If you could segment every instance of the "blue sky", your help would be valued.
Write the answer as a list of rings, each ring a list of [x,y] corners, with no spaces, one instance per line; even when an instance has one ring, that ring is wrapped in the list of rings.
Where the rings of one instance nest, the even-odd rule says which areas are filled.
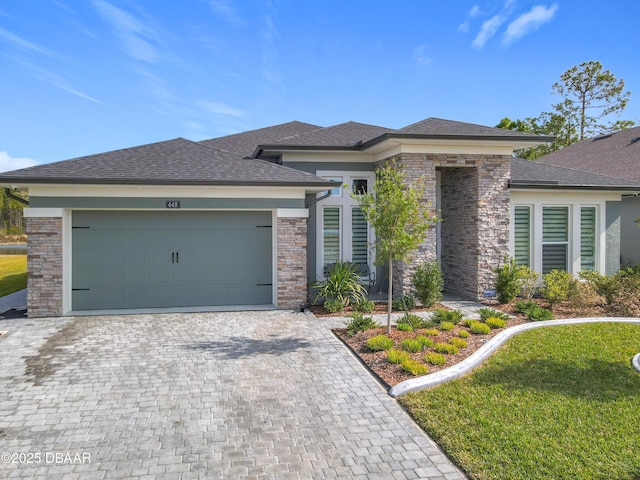
[[[640,123],[639,1],[635,0],[474,0],[396,0],[392,2],[351,0],[1,0],[0,11],[0,171],[180,137],[199,140],[295,120],[327,126],[350,120],[398,128],[431,116],[494,126],[502,117],[521,118],[538,115],[559,100],[550,87],[570,66],[596,59],[626,83],[633,96],[623,117]]]

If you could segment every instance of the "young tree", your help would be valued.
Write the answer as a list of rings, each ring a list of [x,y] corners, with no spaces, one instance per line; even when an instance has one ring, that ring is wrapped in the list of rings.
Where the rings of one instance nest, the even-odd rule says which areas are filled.
[[[422,179],[416,179],[413,186],[408,185],[406,172],[396,165],[388,165],[377,171],[374,192],[361,195],[353,195],[359,204],[367,221],[375,228],[376,238],[376,265],[382,265],[387,264],[389,280],[388,293],[388,308],[387,331],[391,334],[392,285],[394,260],[407,261],[413,251],[417,249],[424,240],[426,232],[438,219],[434,216],[430,216],[421,194]]]
[[[603,71],[602,63],[595,61],[590,61],[571,68],[562,74],[559,82],[554,83],[552,87],[555,92],[564,98],[564,102],[554,105],[554,109],[560,114],[579,127],[579,140],[610,131],[615,127],[629,126],[630,121],[618,122],[611,124],[602,124],[600,120],[611,115],[619,115],[626,107],[631,93],[624,90],[624,80],[618,79],[608,70]]]

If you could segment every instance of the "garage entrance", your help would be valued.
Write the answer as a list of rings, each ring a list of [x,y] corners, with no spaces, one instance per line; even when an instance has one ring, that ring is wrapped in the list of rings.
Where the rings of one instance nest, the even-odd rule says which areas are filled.
[[[72,215],[72,310],[88,310],[273,304],[272,269],[272,212],[231,211],[205,212],[183,211],[139,211],[135,212],[113,211],[74,211]]]

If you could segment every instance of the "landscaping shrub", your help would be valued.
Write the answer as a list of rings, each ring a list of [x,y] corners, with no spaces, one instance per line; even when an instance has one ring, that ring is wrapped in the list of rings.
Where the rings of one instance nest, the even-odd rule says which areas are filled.
[[[616,293],[618,285],[619,275],[603,275],[598,272],[592,271],[580,271],[579,276],[594,289],[597,294],[603,297],[607,305],[610,305]]]
[[[467,327],[471,327],[471,325],[477,322],[478,322],[478,320],[472,319],[466,319],[462,322],[463,324],[463,325]]]
[[[459,348],[449,343],[435,343],[434,348],[437,353],[446,354],[455,354],[459,353]]]
[[[440,332],[437,329],[433,328],[432,329],[428,329],[423,332],[425,335],[434,336],[434,337],[439,335]]]
[[[640,275],[633,273],[622,273],[618,272],[616,281],[617,285],[616,292],[612,297],[611,306],[616,315],[625,316],[640,316]]]
[[[326,300],[339,299],[342,303],[344,307],[348,306],[351,301],[357,301],[366,296],[366,290],[360,281],[356,265],[350,262],[337,262],[331,266],[327,274],[327,278],[321,282],[316,284],[317,294],[314,303],[322,296]]]
[[[409,359],[402,362],[401,366],[403,370],[415,376],[422,375],[428,373],[428,367],[425,365],[413,359]]]
[[[451,331],[456,326],[451,322],[441,322],[439,325],[439,329],[442,331]]]
[[[424,319],[417,315],[406,312],[397,322],[398,329],[401,325],[405,325],[410,327],[410,329],[401,328],[401,330],[408,331],[416,331],[417,329],[424,328],[433,324],[431,322]]]
[[[400,310],[407,311],[414,309],[416,305],[416,301],[414,297],[410,295],[404,295],[400,298],[392,300],[392,308],[396,310]]]
[[[401,342],[401,348],[407,352],[416,353],[422,350],[423,346],[422,346],[421,342],[418,341],[414,339],[406,339]]]
[[[594,307],[606,304],[606,301],[604,297],[598,294],[592,283],[581,281],[577,281],[574,288],[574,292],[570,299],[570,304],[572,308],[578,316],[587,316],[592,312]]]
[[[533,321],[550,320],[555,319],[551,311],[547,309],[540,307],[536,302],[530,301],[521,301],[514,304],[515,309],[520,313],[524,314],[528,319]]]
[[[347,335],[352,336],[359,332],[380,327],[371,317],[365,317],[359,312],[354,312],[350,316],[350,320],[346,321]]]
[[[395,349],[391,349],[387,351],[387,361],[393,364],[400,364],[404,361],[410,359],[409,353],[405,351]]]
[[[363,297],[355,300],[353,304],[353,309],[360,312],[367,313],[372,313],[375,308],[375,303],[373,300]]]
[[[504,328],[506,324],[506,323],[503,319],[496,317],[490,317],[485,321],[486,325],[487,325],[492,329]]]
[[[498,301],[503,304],[509,303],[517,296],[520,291],[521,285],[522,267],[518,266],[514,258],[505,257],[503,265],[502,265],[495,269],[496,277],[495,284]]]
[[[430,352],[425,355],[425,361],[433,365],[441,365],[446,364],[447,360],[445,356],[443,354],[432,352]]]
[[[413,332],[414,331],[410,324],[404,323],[402,323],[398,322],[396,326],[397,329],[403,331],[409,332]]]
[[[450,340],[450,343],[454,346],[458,348],[466,348],[468,344],[467,345],[467,341],[461,338],[457,338],[455,337]]]
[[[541,289],[541,294],[545,300],[549,303],[552,308],[559,303],[567,300],[574,294],[576,281],[572,274],[563,270],[554,270],[544,275],[544,285]]]
[[[370,350],[375,352],[379,351],[388,350],[393,347],[393,341],[388,337],[384,335],[378,335],[373,337],[368,340],[367,345]]]
[[[442,293],[444,286],[444,277],[440,265],[438,261],[431,261],[419,264],[411,277],[416,296],[423,306],[427,307],[431,307],[436,303],[442,299]]]
[[[449,322],[455,325],[459,323],[463,316],[462,311],[458,310],[436,309],[432,312],[431,321],[434,323],[439,324],[443,322]]]
[[[327,312],[332,313],[336,313],[340,312],[344,309],[344,305],[342,301],[338,299],[332,298],[325,300],[325,301],[323,305],[324,308]]]
[[[539,274],[535,271],[529,267],[521,266],[520,269],[520,295],[527,300],[531,300],[538,290],[538,286]]]
[[[469,332],[465,330],[461,330],[456,333],[456,335],[460,338],[468,338],[470,334],[469,333]]]
[[[423,348],[429,348],[433,347],[434,343],[431,339],[422,335],[420,335],[415,338],[415,340],[419,342]]]
[[[505,313],[491,308],[484,307],[477,310],[480,315],[480,320],[484,322],[489,318],[493,317],[502,319],[506,321],[510,319],[509,315]],[[520,302],[516,302],[516,304],[518,303]]]
[[[471,333],[476,334],[489,334],[491,329],[490,328],[486,323],[475,321],[470,326]]]
[[[527,313],[527,318],[532,321],[536,321],[553,320],[554,316],[551,311],[545,308],[544,308],[537,305],[530,309]]]

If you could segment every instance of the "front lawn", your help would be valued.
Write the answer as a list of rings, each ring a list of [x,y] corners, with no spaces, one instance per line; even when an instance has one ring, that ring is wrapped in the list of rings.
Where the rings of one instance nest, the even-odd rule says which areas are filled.
[[[10,294],[23,289],[27,287],[27,255],[0,255],[0,297]]]
[[[403,396],[399,399],[416,420],[472,479],[595,479],[640,480],[640,374],[631,367],[631,358],[640,351],[640,326],[624,324],[587,324],[544,328],[517,335],[480,368],[468,376],[432,389]]]

